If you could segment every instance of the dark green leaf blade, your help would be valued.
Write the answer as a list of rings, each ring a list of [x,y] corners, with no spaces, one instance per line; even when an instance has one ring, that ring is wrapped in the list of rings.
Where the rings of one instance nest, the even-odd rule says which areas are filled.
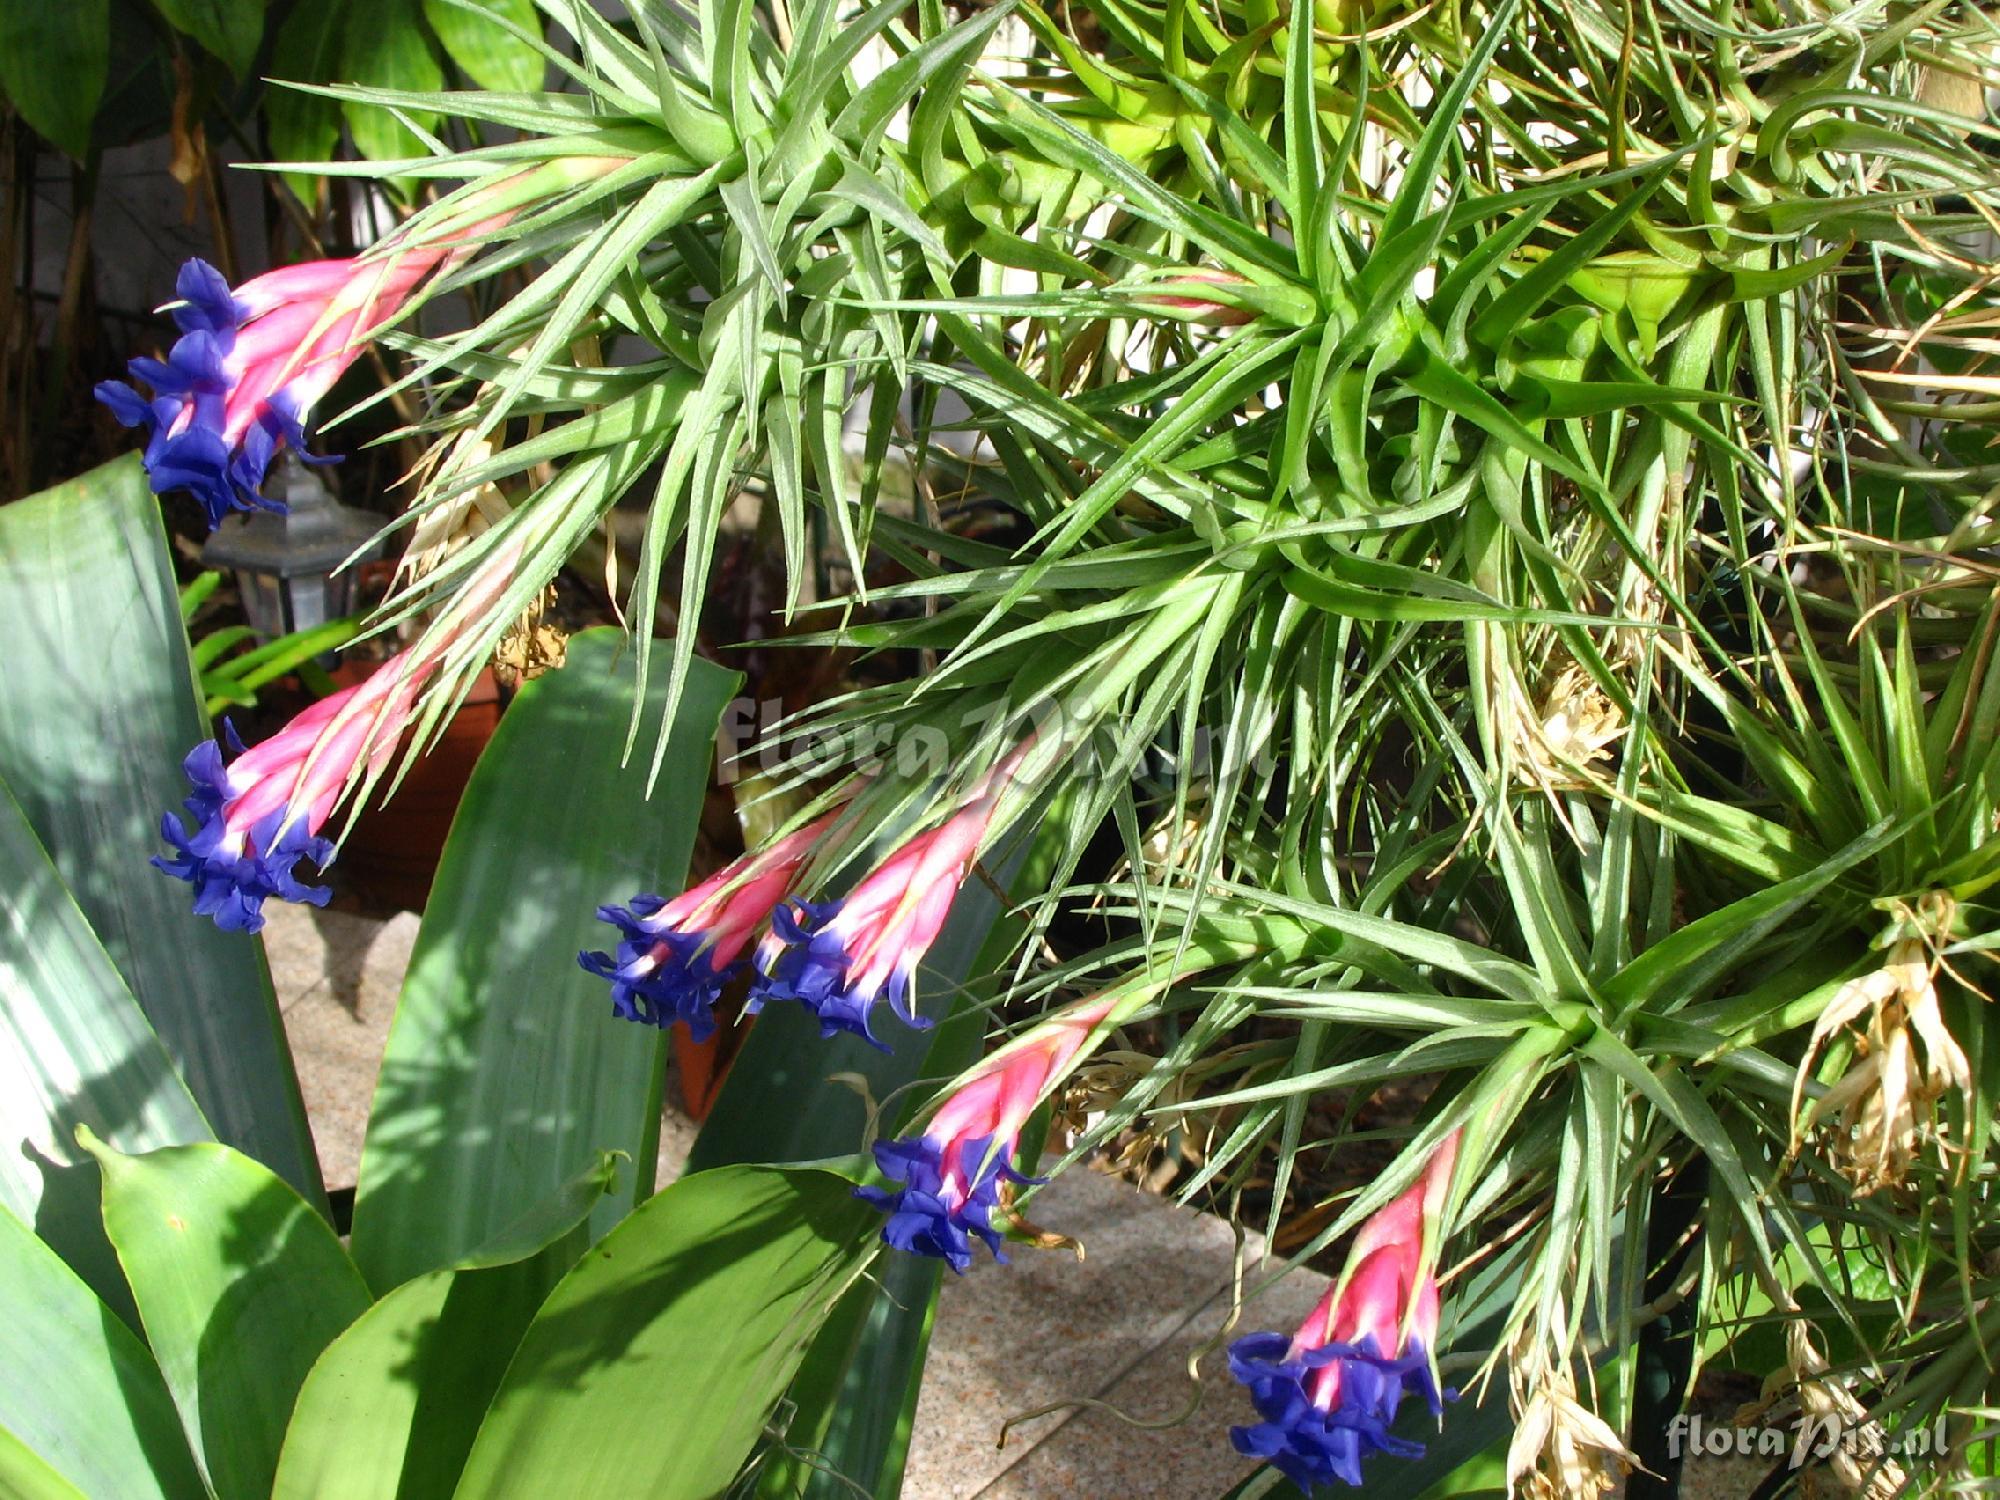
[[[153,1032],[34,836],[4,783],[0,780],[0,1203],[29,1223],[110,1304],[129,1317],[131,1302],[102,1230],[96,1168],[74,1142],[74,1129],[82,1122],[127,1150],[210,1140],[209,1128]]]
[[[4,693],[0,693],[0,770],[67,886],[182,1073],[218,1138],[261,1160],[316,1202],[320,1191],[318,1169],[261,946],[192,915],[189,888],[149,867],[162,815],[178,808],[187,791],[180,760],[210,732],[197,698],[159,515],[135,456],[0,509],[0,591],[12,619]]]
[[[301,1389],[280,1457],[271,1500],[449,1500],[475,1434],[524,1331],[554,1283],[584,1247],[579,1233],[595,1204],[614,1186],[616,1162],[608,1158],[585,1171],[498,1239],[457,1265],[425,1274],[395,1289],[355,1321],[319,1357]]]
[[[769,1500],[855,1495],[854,1486],[887,1500],[899,1495],[943,1273],[942,1262],[926,1257],[894,1253],[878,1263],[878,1274],[850,1287],[816,1339],[788,1393],[794,1414],[786,1434],[786,1455],[771,1454],[758,1493]]]
[[[423,23],[419,0],[358,0],[340,8],[343,34],[339,82],[419,93],[439,90],[445,80]],[[400,160],[422,155],[424,148],[408,126],[382,106],[349,101],[344,107],[348,128],[357,149],[371,161]],[[413,123],[429,129],[435,116],[413,115]]]
[[[508,711],[467,787],[433,888],[389,1039],[362,1159],[352,1241],[355,1257],[379,1291],[460,1259],[515,1217],[522,1200],[552,1190],[604,1150],[624,1150],[635,1162],[633,1186],[601,1206],[594,1224],[599,1235],[652,1186],[664,1037],[613,1017],[605,984],[577,966],[578,950],[605,946],[611,931],[595,918],[597,905],[676,885],[685,866],[708,777],[715,727],[738,678],[698,659],[678,709],[661,784],[648,802],[645,766],[620,767],[634,685],[620,632],[599,628],[572,638],[566,666],[527,685]],[[649,712],[657,712],[671,663],[660,659],[648,682]]]
[[[687,1176],[641,1207],[591,1251],[551,1295],[522,1342],[473,1448],[457,1493],[464,1500],[597,1500],[612,1494],[646,1495],[649,1500],[703,1500],[723,1493],[754,1446],[817,1327],[866,1260],[875,1212],[853,1198],[849,1180],[822,1170],[738,1166]]]
[[[82,158],[89,152],[91,129],[106,82],[110,57],[109,0],[0,0],[0,90],[32,128],[75,158]]]
[[[461,0],[424,0],[424,14],[452,61],[467,77],[483,88],[513,93],[530,93],[542,88],[545,62],[537,50],[502,24],[502,20],[530,34],[540,35],[540,22],[533,0],[479,0],[477,9]]]
[[[239,80],[249,73],[264,35],[265,0],[153,0],[155,7],[176,30],[191,37],[228,67]]]
[[[270,152],[277,161],[318,162],[331,159],[340,141],[342,116],[339,102],[326,96],[282,86],[286,83],[325,84],[339,81],[342,33],[347,19],[340,6],[305,4],[295,8],[278,31],[270,65],[274,86],[266,93],[264,111]],[[308,205],[315,203],[317,179],[300,174],[286,174],[287,185]]]
[[[178,1415],[154,1359],[130,1329],[14,1215],[0,1208],[0,1285],[8,1290],[8,1316],[0,1322],[0,1427],[92,1500],[174,1500],[201,1495],[201,1483],[181,1431]],[[0,1459],[0,1493],[14,1495],[5,1461]]]

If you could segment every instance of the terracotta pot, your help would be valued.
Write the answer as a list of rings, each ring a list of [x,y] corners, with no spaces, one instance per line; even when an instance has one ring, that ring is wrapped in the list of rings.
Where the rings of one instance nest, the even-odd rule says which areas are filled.
[[[335,869],[339,889],[366,908],[423,911],[456,809],[476,762],[498,724],[503,705],[492,673],[482,670],[466,700],[431,749],[413,764],[387,804],[371,798],[344,842]],[[332,675],[343,686],[368,676],[369,667],[344,665]]]
[[[718,1027],[705,1042],[695,1043],[684,1023],[674,1025],[671,1049],[685,1113],[697,1123],[707,1118],[755,1019],[739,1017],[746,989],[739,981],[717,1003]]]

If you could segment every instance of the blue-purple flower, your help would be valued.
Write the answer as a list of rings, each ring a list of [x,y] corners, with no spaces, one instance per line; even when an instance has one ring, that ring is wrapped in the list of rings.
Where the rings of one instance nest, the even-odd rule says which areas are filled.
[[[185,263],[177,279],[178,300],[168,306],[180,334],[166,360],[134,359],[128,371],[151,395],[119,381],[102,382],[95,393],[123,425],[147,432],[144,463],[155,494],[185,487],[203,503],[213,527],[233,510],[283,508],[260,493],[270,461],[286,443],[302,452],[310,413],[354,360],[399,316],[425,278],[471,254],[479,238],[505,225],[522,209],[630,166],[628,155],[594,154],[549,159],[529,168],[503,172],[400,230],[364,257],[319,260],[272,270],[232,289],[219,270],[196,258]]]
[[[226,930],[257,932],[263,925],[262,903],[268,898],[324,905],[330,894],[326,887],[305,884],[295,873],[301,859],[323,868],[333,857],[333,843],[320,834],[355,769],[365,762],[379,768],[393,752],[412,711],[418,691],[417,671],[405,653],[379,667],[367,680],[312,704],[274,735],[246,751],[231,729],[224,730],[236,758],[225,761],[222,745],[212,739],[197,746],[183,761],[191,791],[184,804],[189,824],[170,811],[162,817],[161,834],[173,852],[152,858],[154,866],[194,886],[194,911]]]
[[[1424,1446],[1390,1433],[1404,1396],[1415,1392],[1439,1416],[1450,1393],[1440,1389],[1433,1364],[1439,1313],[1439,1295],[1434,1269],[1436,1231],[1459,1140],[1456,1132],[1439,1147],[1418,1183],[1363,1224],[1342,1274],[1294,1336],[1266,1332],[1249,1334],[1230,1345],[1230,1373],[1248,1388],[1260,1421],[1231,1429],[1232,1443],[1245,1456],[1267,1461],[1306,1492],[1338,1482],[1360,1485],[1363,1460],[1375,1452],[1408,1458],[1421,1457]]]
[[[768,920],[817,843],[839,814],[837,810],[758,851],[743,856],[713,876],[670,901],[649,893],[636,896],[627,906],[601,905],[597,914],[624,934],[615,954],[582,952],[578,961],[587,971],[610,980],[615,1015],[662,1028],[679,1021],[688,1024],[694,1041],[704,1041],[715,1030],[714,1003],[729,978],[742,967],[741,956],[755,930]]]
[[[920,1135],[876,1143],[873,1156],[884,1175],[901,1185],[895,1188],[862,1187],[855,1194],[888,1214],[881,1236],[892,1248],[943,1259],[961,1274],[971,1266],[973,1236],[982,1239],[1003,1264],[1002,1233],[992,1223],[1003,1181],[1027,1182],[1012,1163],[1020,1132],[1039,1102],[1075,1065],[1115,1005],[1111,996],[1083,1000],[1032,1030],[974,1068],[943,1101]]]
[[[304,426],[313,407],[449,250],[440,246],[414,249],[379,260],[322,260],[274,270],[233,289],[218,270],[201,259],[189,259],[179,273],[171,312],[180,335],[164,361],[138,357],[128,367],[133,380],[150,388],[150,397],[120,381],[101,382],[95,393],[123,425],[147,431],[144,465],[155,494],[186,488],[204,504],[212,528],[233,510],[283,509],[260,493],[271,460],[286,443],[304,453]]]
[[[982,1239],[998,1263],[1005,1263],[1002,1231],[992,1224],[1002,1181],[1027,1182],[1011,1163],[1012,1142],[999,1142],[991,1135],[944,1141],[925,1135],[876,1143],[872,1152],[882,1173],[901,1185],[895,1188],[861,1187],[855,1194],[887,1214],[881,1238],[894,1249],[944,1260],[962,1275],[972,1264],[972,1236]]]

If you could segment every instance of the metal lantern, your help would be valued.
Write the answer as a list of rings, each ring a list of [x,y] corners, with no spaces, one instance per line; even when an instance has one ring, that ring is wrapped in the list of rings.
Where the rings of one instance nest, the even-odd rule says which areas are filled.
[[[335,571],[367,544],[380,527],[379,517],[340,504],[317,473],[288,449],[275,467],[265,492],[286,505],[285,514],[263,511],[243,512],[226,517],[202,550],[203,564],[233,571],[251,629],[265,639],[312,628],[351,612],[355,589],[355,570]]]

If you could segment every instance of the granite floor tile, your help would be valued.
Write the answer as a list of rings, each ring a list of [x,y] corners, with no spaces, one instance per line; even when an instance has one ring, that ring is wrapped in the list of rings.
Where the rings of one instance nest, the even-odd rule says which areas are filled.
[[[655,1182],[655,1192],[664,1188],[680,1177],[688,1153],[700,1128],[699,1124],[690,1118],[670,1099],[663,1112]]]
[[[327,1187],[353,1187],[376,1078],[418,924],[415,914],[404,913],[385,921],[273,902],[266,905],[265,948]]]
[[[1008,1420],[1067,1398],[1100,1396],[1171,1340],[1218,1297],[1231,1278],[1234,1238],[1222,1222],[1149,1197],[1124,1182],[1078,1167],[1035,1197],[1028,1211],[1038,1225],[1082,1239],[1086,1253],[1011,1249],[1012,1266],[978,1265],[964,1278],[945,1278],[906,1473],[905,1496],[953,1500],[979,1493],[1073,1417],[1073,1407],[1015,1422],[1001,1443]]]
[[[1325,1290],[1326,1278],[1306,1270],[1291,1272],[1264,1288],[1259,1266],[1246,1264],[1244,1304],[1232,1325],[1231,1271],[1226,1261],[1209,1297],[1149,1352],[1094,1393],[1095,1403],[1074,1408],[976,1495],[982,1500],[1073,1500],[1077,1497],[1147,1496],[1149,1500],[1214,1500],[1251,1472],[1252,1465],[1235,1453],[1226,1435],[1229,1425],[1254,1420],[1246,1392],[1227,1375],[1225,1347],[1229,1339],[1259,1329],[1290,1331],[1301,1323]],[[1140,1197],[1156,1228],[1155,1255],[1178,1254],[1180,1213]],[[1255,1240],[1246,1243],[1246,1257],[1256,1254]]]

